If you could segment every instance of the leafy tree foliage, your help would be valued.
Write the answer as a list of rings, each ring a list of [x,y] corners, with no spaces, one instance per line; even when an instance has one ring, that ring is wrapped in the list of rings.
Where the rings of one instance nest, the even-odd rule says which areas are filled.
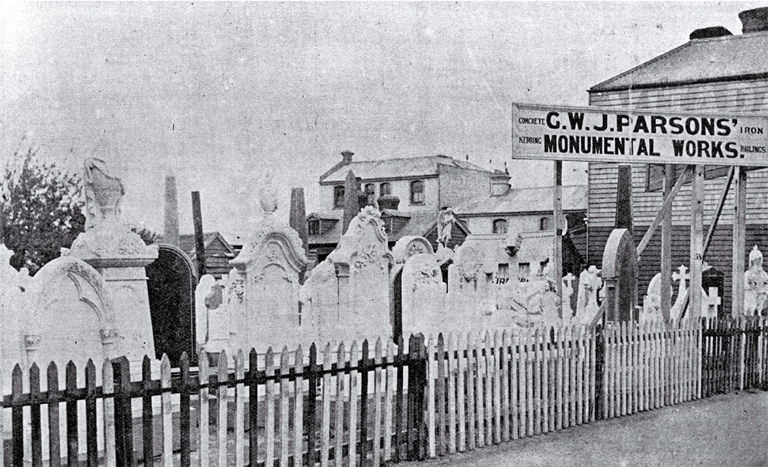
[[[70,246],[79,233],[83,232],[85,223],[82,181],[78,176],[61,171],[52,163],[44,163],[37,159],[35,149],[29,149],[26,154],[16,152],[6,166],[2,186],[2,238],[8,249],[13,250],[15,254],[11,259],[11,265],[18,269],[22,267],[28,268],[31,274],[35,274],[44,264],[60,256],[60,248]]]

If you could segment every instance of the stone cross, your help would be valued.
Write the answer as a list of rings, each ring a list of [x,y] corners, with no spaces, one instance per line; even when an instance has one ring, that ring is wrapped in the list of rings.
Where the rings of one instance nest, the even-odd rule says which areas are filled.
[[[707,314],[704,316],[711,317],[718,317],[718,309],[722,302],[721,298],[718,293],[719,292],[717,287],[709,287],[709,292],[706,296]]]

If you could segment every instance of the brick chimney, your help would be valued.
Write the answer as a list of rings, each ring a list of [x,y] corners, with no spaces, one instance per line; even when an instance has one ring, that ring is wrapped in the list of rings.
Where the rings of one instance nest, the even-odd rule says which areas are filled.
[[[499,171],[495,171],[490,177],[491,183],[491,196],[502,196],[506,194],[510,190],[511,186],[509,182],[510,178],[508,174]]]
[[[746,10],[739,13],[739,17],[742,22],[742,32],[745,34],[755,32],[768,31],[768,7],[762,7],[749,10]]]
[[[352,157],[354,154],[352,151],[346,150],[341,153],[343,157],[342,163],[344,164],[348,164],[352,162]]]

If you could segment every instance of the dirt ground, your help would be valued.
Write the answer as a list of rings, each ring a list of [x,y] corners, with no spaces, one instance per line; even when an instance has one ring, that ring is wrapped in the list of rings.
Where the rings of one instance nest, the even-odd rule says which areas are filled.
[[[759,391],[724,395],[616,419],[601,421],[548,434],[533,437],[428,461],[400,464],[411,467],[464,466],[490,467],[523,466],[734,466],[768,466],[768,392]]]

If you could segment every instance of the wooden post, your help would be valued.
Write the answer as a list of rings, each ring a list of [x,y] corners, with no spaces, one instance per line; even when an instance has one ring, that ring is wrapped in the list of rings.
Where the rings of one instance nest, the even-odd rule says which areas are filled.
[[[740,167],[736,167],[734,177],[735,186],[734,191],[735,195],[734,206],[733,237],[732,262],[732,293],[731,308],[733,317],[743,316],[744,300],[744,271],[746,212],[746,197],[747,173]]]
[[[698,318],[701,314],[702,292],[701,286],[702,282],[703,249],[704,233],[703,223],[704,197],[704,166],[700,165],[695,168],[692,186],[692,204],[690,265],[691,269],[690,278],[690,299],[691,318]]]
[[[201,278],[206,272],[206,263],[204,241],[204,236],[202,224],[202,219],[200,201],[200,196],[199,192],[195,191],[192,194],[193,219],[195,235],[195,257],[197,264],[198,274],[198,278]]]
[[[554,161],[554,185],[553,189],[554,227],[553,256],[553,271],[556,295],[556,304],[559,316],[562,318],[562,279],[563,275],[562,258],[562,232],[563,228],[562,195],[562,161]]]
[[[672,214],[670,209],[663,217],[661,228],[661,277],[660,308],[664,321],[668,323],[670,320],[671,296],[672,278]],[[664,179],[662,199],[668,199],[674,183],[674,170],[675,166],[671,164],[665,164],[664,173]]]

